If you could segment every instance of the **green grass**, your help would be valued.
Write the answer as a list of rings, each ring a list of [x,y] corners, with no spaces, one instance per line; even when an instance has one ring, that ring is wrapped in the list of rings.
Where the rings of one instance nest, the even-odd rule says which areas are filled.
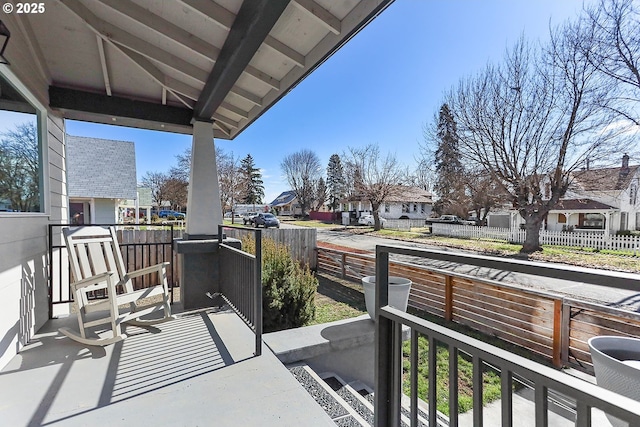
[[[450,415],[449,408],[449,349],[442,345],[438,345],[436,355],[436,390],[437,409],[446,415]],[[473,408],[473,363],[463,355],[458,354],[458,405],[459,413],[465,413]],[[428,353],[429,347],[428,340],[424,337],[419,337],[418,342],[418,397],[427,402],[429,372],[428,367]],[[483,371],[483,406],[500,398],[501,388],[500,374],[484,366]],[[405,394],[410,395],[411,384],[410,379],[410,342],[405,342],[403,346],[403,390]]]
[[[338,224],[332,223],[315,220],[298,220],[288,221],[287,219],[286,223],[295,225],[300,226],[318,228],[335,228],[341,226]]]

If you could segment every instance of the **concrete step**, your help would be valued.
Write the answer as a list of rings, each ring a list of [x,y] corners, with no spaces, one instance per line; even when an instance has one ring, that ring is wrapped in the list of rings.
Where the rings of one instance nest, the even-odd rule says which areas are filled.
[[[305,364],[295,364],[287,367],[292,374],[332,419],[338,426],[345,427],[367,427],[371,425],[364,419],[353,408],[310,368]]]
[[[366,427],[373,426],[374,420],[374,406],[373,391],[363,383],[358,380],[347,384],[343,379],[331,372],[318,374],[305,364],[302,363],[288,366],[290,371],[313,397],[338,426],[361,426]],[[410,427],[410,400],[407,396],[403,396],[401,414],[401,426]],[[418,416],[418,427],[428,427],[427,414],[428,409],[426,403],[419,401]],[[448,427],[449,423],[447,418],[439,413],[437,427]]]

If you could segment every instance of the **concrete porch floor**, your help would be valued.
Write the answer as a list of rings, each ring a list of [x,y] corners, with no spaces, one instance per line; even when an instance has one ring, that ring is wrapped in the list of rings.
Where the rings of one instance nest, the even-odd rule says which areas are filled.
[[[146,328],[127,326],[128,339],[106,347],[92,347],[79,344],[60,334],[56,329],[66,325],[77,331],[76,316],[50,320],[0,373],[0,424],[4,426],[256,426],[336,426],[322,409],[302,387],[265,344],[261,356],[253,357],[255,337],[240,318],[231,311],[207,310],[179,314],[176,320]]]

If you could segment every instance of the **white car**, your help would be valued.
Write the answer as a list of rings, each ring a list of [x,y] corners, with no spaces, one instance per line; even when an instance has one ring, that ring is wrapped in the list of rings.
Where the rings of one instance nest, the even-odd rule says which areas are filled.
[[[358,220],[358,223],[362,225],[374,226],[374,216],[371,214],[366,214],[361,216]],[[380,217],[381,226],[384,227],[384,223],[387,222],[385,218]]]

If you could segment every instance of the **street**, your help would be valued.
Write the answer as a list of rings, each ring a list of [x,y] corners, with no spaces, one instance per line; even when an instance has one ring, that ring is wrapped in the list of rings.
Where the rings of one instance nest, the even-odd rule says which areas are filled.
[[[640,292],[626,290],[557,279],[551,279],[530,275],[472,266],[413,257],[391,256],[396,260],[451,271],[529,288],[572,297],[578,299],[633,311],[640,312]],[[367,235],[317,228],[317,237],[319,241],[356,249],[374,252],[376,245],[382,245],[441,250],[448,251],[461,251],[457,249],[446,248]],[[282,228],[296,227],[284,223]]]

